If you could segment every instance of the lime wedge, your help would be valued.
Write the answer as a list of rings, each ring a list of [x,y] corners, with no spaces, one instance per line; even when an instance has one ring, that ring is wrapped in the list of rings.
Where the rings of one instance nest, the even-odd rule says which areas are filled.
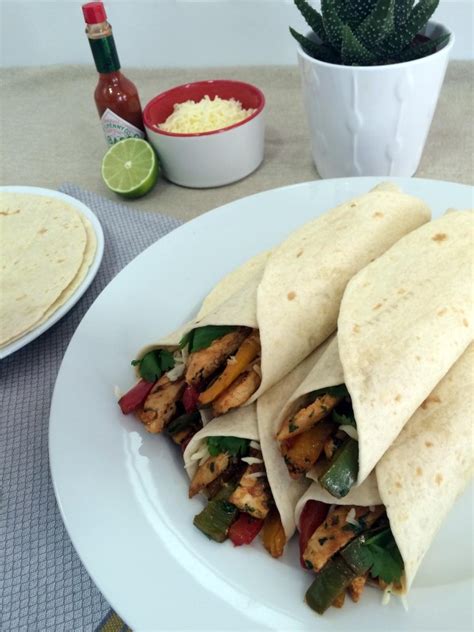
[[[149,192],[156,183],[159,173],[159,166],[158,159],[151,145],[146,140],[135,138],[127,138],[111,146],[103,158],[101,171],[104,182],[110,190],[127,198],[138,198]]]

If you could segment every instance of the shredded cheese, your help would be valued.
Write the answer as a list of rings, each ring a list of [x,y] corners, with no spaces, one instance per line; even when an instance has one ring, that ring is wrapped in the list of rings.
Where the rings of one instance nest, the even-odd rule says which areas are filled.
[[[207,95],[198,102],[190,100],[182,103],[178,103],[174,105],[173,113],[167,118],[165,122],[157,126],[160,130],[172,133],[182,134],[207,132],[224,128],[235,124],[251,116],[255,111],[255,109],[244,110],[241,103],[235,99],[222,99],[216,96],[212,99]]]
[[[252,440],[250,443],[250,447],[256,450],[260,450],[261,448],[260,443],[257,441]]]
[[[190,462],[184,467],[188,468],[194,466],[195,461],[199,461],[198,466],[202,465],[210,456],[208,449],[207,443],[205,441],[200,449],[195,452],[190,458]]]
[[[358,441],[358,434],[356,428],[350,425],[342,425],[337,428],[341,431],[345,432],[350,437],[355,440]]]
[[[114,387],[114,394],[117,400],[121,400],[119,399],[121,398],[123,393],[122,392],[120,388],[116,385]]]
[[[173,382],[177,380],[183,375],[185,370],[185,366],[184,362],[182,363],[176,363],[173,369],[172,369],[166,373],[166,375],[171,382]]]
[[[390,601],[391,596],[392,592],[392,584],[389,584],[385,589],[383,593],[382,600],[382,605],[387,605]]]
[[[360,527],[360,523],[356,520],[355,515],[356,517],[356,512],[354,507],[352,507],[349,511],[346,517],[346,522],[353,525],[357,527]]]
[[[246,463],[250,465],[258,464],[262,464],[263,462],[263,460],[259,458],[255,457],[247,456],[249,457],[242,457],[241,460]]]
[[[252,368],[255,373],[260,377],[262,377],[262,373],[261,368],[259,364],[254,364]]]
[[[264,471],[260,471],[256,472],[248,474],[248,476],[253,478],[257,478],[261,477],[266,476],[266,472]]]
[[[199,410],[203,424],[203,425],[207,425],[214,417],[212,410],[213,409],[207,408],[203,408]]]

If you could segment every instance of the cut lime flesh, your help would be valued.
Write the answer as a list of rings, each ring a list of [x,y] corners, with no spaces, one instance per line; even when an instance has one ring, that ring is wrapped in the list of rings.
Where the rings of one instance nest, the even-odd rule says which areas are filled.
[[[134,198],[142,196],[149,192],[157,182],[159,171],[159,165],[157,157],[151,145],[143,139],[127,138],[111,146],[105,155],[102,162],[102,178],[109,189],[125,197]]]

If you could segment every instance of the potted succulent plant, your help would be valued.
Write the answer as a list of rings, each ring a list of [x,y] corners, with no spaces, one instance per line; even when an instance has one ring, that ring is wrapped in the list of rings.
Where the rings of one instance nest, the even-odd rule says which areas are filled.
[[[312,156],[321,177],[377,175],[386,176],[412,176],[418,166],[444,78],[454,37],[445,27],[429,20],[438,5],[437,0],[392,0],[321,0],[321,14],[305,0],[293,0],[312,30],[306,36],[289,29],[298,42],[298,59],[303,81],[303,89],[311,136]]]

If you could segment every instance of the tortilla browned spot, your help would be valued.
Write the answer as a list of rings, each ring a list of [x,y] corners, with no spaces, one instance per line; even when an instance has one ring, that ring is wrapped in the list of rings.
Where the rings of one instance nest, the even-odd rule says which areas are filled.
[[[444,241],[448,238],[447,234],[443,233],[438,233],[432,237],[432,240],[436,242],[440,242]]]

